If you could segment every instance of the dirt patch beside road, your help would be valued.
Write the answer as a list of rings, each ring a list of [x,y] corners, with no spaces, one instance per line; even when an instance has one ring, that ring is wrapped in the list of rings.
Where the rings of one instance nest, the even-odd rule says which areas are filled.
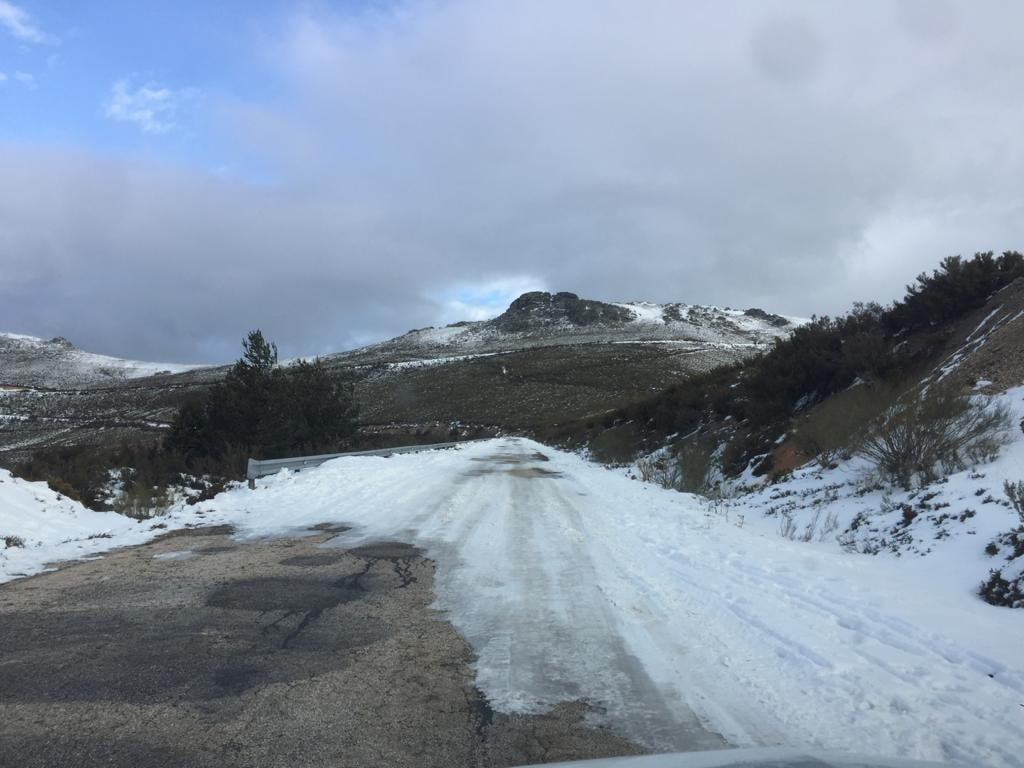
[[[242,766],[500,766],[641,752],[636,746],[604,730],[584,726],[587,708],[581,703],[561,705],[545,716],[508,716],[493,712],[473,685],[471,650],[453,628],[432,610],[434,567],[418,549],[392,541],[346,550],[317,548],[335,529],[326,524],[308,537],[237,543],[226,529],[177,532],[149,545],[113,552],[102,559],[70,564],[60,570],[0,586],[0,766]]]

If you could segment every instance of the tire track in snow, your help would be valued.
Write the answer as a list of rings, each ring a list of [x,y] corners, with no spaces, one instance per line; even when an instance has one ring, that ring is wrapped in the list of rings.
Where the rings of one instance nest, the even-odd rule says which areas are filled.
[[[537,714],[565,701],[586,700],[594,709],[593,716],[624,735],[658,751],[720,747],[725,742],[702,728],[681,697],[654,684],[641,663],[625,647],[615,609],[599,586],[599,572],[613,565],[607,556],[594,563],[582,510],[570,499],[578,493],[572,479],[546,475],[536,449],[513,440],[499,442],[491,456],[471,456],[464,471],[450,481],[446,492],[397,524],[392,535],[409,537],[436,561],[437,604],[476,651],[477,684],[497,710]],[[348,532],[338,542],[349,547],[354,541]],[[360,541],[371,534],[360,532]]]

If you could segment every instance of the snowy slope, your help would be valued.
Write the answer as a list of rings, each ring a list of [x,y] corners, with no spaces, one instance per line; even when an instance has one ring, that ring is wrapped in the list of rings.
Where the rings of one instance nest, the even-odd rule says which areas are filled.
[[[0,582],[42,571],[48,563],[85,557],[119,546],[141,543],[152,537],[156,531],[151,523],[142,523],[112,512],[95,512],[53,491],[44,483],[30,482],[14,477],[6,470],[0,469]]]
[[[0,333],[0,386],[55,388],[85,387],[166,373],[179,373],[202,367],[194,365],[143,362],[118,358],[81,351],[63,339],[46,340],[26,335]]]
[[[913,561],[906,567],[918,570],[946,590],[974,595],[993,569],[999,569],[1007,580],[1019,578],[1024,567],[1024,558],[1014,558],[1012,549],[999,539],[1021,525],[1021,520],[1004,493],[1004,483],[1024,481],[1024,385],[994,396],[992,401],[1008,408],[1011,423],[997,457],[911,490],[880,484],[867,460],[856,458],[841,461],[827,469],[813,462],[796,469],[790,477],[771,484],[750,474],[725,484],[726,499],[719,503],[720,512],[757,531],[790,539],[827,543],[831,546],[885,560],[895,558]]]

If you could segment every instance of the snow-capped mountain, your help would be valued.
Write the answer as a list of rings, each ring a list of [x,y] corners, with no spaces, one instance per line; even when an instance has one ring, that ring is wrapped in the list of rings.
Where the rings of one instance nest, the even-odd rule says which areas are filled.
[[[64,338],[44,339],[20,334],[0,333],[0,387],[24,387],[54,389],[76,388],[107,384],[161,374],[173,374],[192,370],[201,366],[134,361],[82,351]]]
[[[398,362],[486,354],[539,347],[591,343],[639,343],[656,342],[733,347],[740,349],[755,348],[790,333],[803,319],[776,315],[757,308],[739,310],[677,303],[661,304],[643,302],[611,303],[582,299],[572,293],[529,292],[514,300],[504,313],[491,320],[455,323],[447,326],[416,329],[396,338],[330,357],[334,360],[356,362]]]

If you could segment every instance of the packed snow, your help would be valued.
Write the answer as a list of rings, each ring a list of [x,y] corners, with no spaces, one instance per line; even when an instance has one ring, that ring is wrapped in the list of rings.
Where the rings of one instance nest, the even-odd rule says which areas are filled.
[[[350,546],[367,540],[396,538],[418,544],[437,562],[436,604],[476,651],[477,683],[498,710],[536,713],[566,699],[586,699],[604,710],[610,725],[655,749],[676,749],[730,745],[814,748],[995,766],[1024,766],[1024,611],[991,607],[974,594],[988,528],[936,541],[929,557],[866,556],[841,549],[834,541],[785,539],[762,512],[769,495],[741,509],[645,484],[523,438],[470,443],[456,450],[382,457],[346,457],[298,474],[282,473],[191,507],[178,506],[160,521],[168,526],[231,523],[241,538],[298,534],[317,522],[343,522],[355,527],[325,546]],[[135,543],[160,531],[115,515],[91,513],[45,489],[3,476],[0,530],[25,537],[26,546],[1,551],[0,570],[6,577],[37,571],[46,560],[91,555],[103,548]],[[985,476],[1017,472],[1020,453],[1013,446]],[[996,528],[1008,523],[1004,506],[988,505]]]

